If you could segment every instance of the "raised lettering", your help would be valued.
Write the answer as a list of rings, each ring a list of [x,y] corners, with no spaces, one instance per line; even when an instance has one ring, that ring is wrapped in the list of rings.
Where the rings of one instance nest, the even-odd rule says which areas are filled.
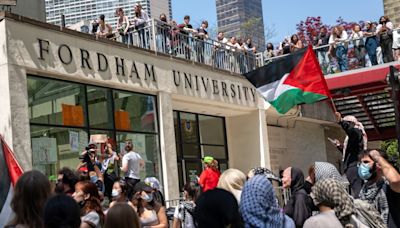
[[[255,101],[256,89],[254,89],[250,88],[251,93],[253,98],[254,103]]]
[[[63,44],[59,46],[58,51],[58,55],[60,59],[60,60],[62,63],[67,65],[71,63],[73,59],[72,52],[71,50],[67,45]],[[62,50],[65,49],[67,50],[69,55],[68,56],[68,60],[65,60],[62,55]]]
[[[219,94],[218,81],[216,80],[212,80],[213,88],[213,94]]]
[[[173,70],[173,72],[174,82],[177,87],[180,85],[180,72],[178,71]]]
[[[224,96],[228,96],[227,89],[226,91],[227,87],[227,86],[225,82],[221,82],[222,91],[222,95]]]
[[[105,55],[101,53],[97,53],[98,71],[103,72],[107,71],[108,69],[108,61]],[[101,63],[104,62],[104,65]],[[103,58],[103,62],[102,60]]]
[[[238,98],[241,99],[241,92],[240,85],[237,85],[238,91]]]
[[[188,74],[184,73],[185,83],[185,88],[190,87],[188,88],[192,89],[192,83],[191,74]]]
[[[248,89],[247,87],[242,87],[244,91],[245,100],[249,100],[248,99],[247,95]]]
[[[81,66],[82,68],[86,68],[87,65],[87,68],[92,69],[92,67],[91,67],[89,62],[90,56],[88,51],[83,49],[80,49],[81,57]]]
[[[116,65],[116,74],[119,75],[120,75],[120,71],[120,69],[122,73],[121,74],[123,76],[125,76],[125,71],[124,71],[125,69],[124,64],[124,60],[123,58],[115,57]],[[119,63],[119,58],[121,61],[121,63]]]
[[[196,91],[200,90],[199,89],[198,82],[198,77],[196,74],[195,77]]]
[[[132,63],[130,78],[131,76],[132,78],[135,73],[137,79],[140,79],[139,72],[138,74],[137,68],[134,60]]]
[[[150,70],[147,64],[143,64],[145,65],[145,79],[146,81],[148,77],[151,78],[153,78],[153,81],[156,82],[154,67],[152,64]]]
[[[231,97],[234,98],[236,97],[236,89],[235,91],[236,88],[234,84],[231,84],[230,89],[231,87]]]
[[[209,84],[209,79],[208,77],[205,84],[204,77],[201,77],[202,82],[205,92],[207,92]]]
[[[39,59],[44,60],[45,60],[43,54],[45,51],[48,55],[49,53],[49,41],[40,39],[38,37],[39,47]],[[43,45],[46,44],[46,46]]]

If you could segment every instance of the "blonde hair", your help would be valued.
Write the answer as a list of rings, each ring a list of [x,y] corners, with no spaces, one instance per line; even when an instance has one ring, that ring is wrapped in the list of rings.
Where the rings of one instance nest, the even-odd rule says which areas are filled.
[[[240,198],[242,189],[246,181],[246,176],[241,170],[231,168],[223,172],[219,179],[219,181],[217,187],[226,190],[230,192],[234,195],[238,202],[240,202]]]

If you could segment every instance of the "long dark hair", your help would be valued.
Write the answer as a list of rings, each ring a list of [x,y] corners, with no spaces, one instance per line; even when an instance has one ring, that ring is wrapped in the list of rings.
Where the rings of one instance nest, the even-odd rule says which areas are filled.
[[[81,223],[80,213],[80,209],[78,205],[73,198],[64,194],[58,194],[51,197],[46,203],[44,207],[43,217],[44,227],[47,228],[79,228]]]
[[[81,210],[81,215],[85,215],[91,211],[96,211],[100,217],[102,223],[104,220],[104,216],[101,205],[100,198],[98,191],[98,189],[95,184],[89,181],[81,181],[76,184],[75,189],[80,188],[84,194],[89,194],[90,196],[86,201],[85,199],[85,204],[83,208]]]
[[[11,203],[11,207],[15,214],[15,217],[11,221],[6,227],[10,227],[15,226],[19,224],[23,225],[29,228],[39,228],[43,227],[42,214],[43,209],[45,202],[50,195],[51,191],[50,183],[46,176],[39,171],[33,170],[24,173],[18,180],[15,186],[14,193]]]
[[[185,184],[183,188],[183,191],[186,191],[188,195],[188,197],[195,202],[201,193],[201,189],[199,184],[193,182],[189,182]]]
[[[107,215],[104,226],[104,228],[140,228],[139,220],[138,216],[135,212],[132,207],[125,203],[116,203],[115,205],[108,210]]]

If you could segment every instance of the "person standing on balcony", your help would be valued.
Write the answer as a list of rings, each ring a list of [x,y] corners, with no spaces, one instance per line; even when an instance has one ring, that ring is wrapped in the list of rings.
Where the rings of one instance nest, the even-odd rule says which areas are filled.
[[[105,17],[102,13],[99,18],[99,24],[98,29],[96,33],[96,34],[98,37],[107,38],[111,38],[113,35],[112,30],[113,32],[111,25],[105,22]]]
[[[303,48],[304,46],[302,42],[299,38],[297,34],[293,34],[290,39],[290,49],[291,53],[295,52]]]
[[[400,23],[399,25],[395,30],[394,28],[393,35],[393,44],[392,49],[393,47],[393,54],[395,62],[400,60]]]
[[[225,46],[228,41],[224,36],[224,33],[222,32],[218,32],[217,39],[214,43],[214,61],[215,67],[222,69],[224,69],[226,66],[226,60],[227,62],[226,53],[226,48]]]
[[[355,54],[358,60],[358,66],[361,67],[365,67],[365,45],[363,37],[364,37],[363,33],[361,30],[361,29],[360,25],[357,24],[353,26],[352,33],[350,36],[350,38],[353,42],[354,50],[355,50]]]
[[[377,56],[377,51],[378,43],[376,35],[375,37],[376,30],[376,26],[375,28],[374,24],[369,21],[367,21],[365,22],[366,30],[363,35],[367,37],[365,43],[368,55],[371,62],[371,65],[378,65]]]
[[[314,46],[318,49],[316,49],[318,57],[319,62],[322,68],[323,73],[326,74],[330,73],[329,69],[329,61],[328,52],[329,48],[328,47],[329,37],[328,32],[326,27],[322,27],[320,30],[320,31],[314,42]]]
[[[238,42],[236,37],[234,36],[232,37],[231,37],[230,41],[227,42],[227,48],[230,58],[230,68],[229,70],[236,72],[240,71],[238,69],[237,71],[240,58],[239,56],[242,49],[241,45]]]
[[[382,16],[379,20],[379,24],[377,28],[376,34],[379,36],[380,40],[380,45],[382,49],[383,59],[384,63],[392,62],[394,60],[393,57],[392,49],[393,41],[393,24],[392,24],[387,16]]]
[[[161,13],[163,14],[160,14],[158,23],[156,25],[156,33],[157,47],[157,51],[165,53],[169,53],[170,48],[168,44],[168,40],[171,40],[170,32],[171,28],[170,24],[168,24],[167,17],[165,13]]]
[[[124,11],[122,8],[118,8],[116,11],[116,16],[118,16],[117,25],[116,29],[121,37],[124,44],[128,44],[129,34],[128,35],[129,25],[130,25],[128,17],[124,15]]]
[[[189,60],[191,59],[191,50],[189,37],[190,33],[192,33],[195,31],[190,23],[190,17],[191,16],[188,15],[184,16],[184,23],[178,25],[178,28],[181,29],[180,34],[183,34],[177,37],[180,37],[178,38],[180,42],[182,47],[182,52],[183,50],[186,59]]]
[[[150,35],[146,26],[150,18],[149,17],[147,13],[143,10],[141,5],[137,2],[134,6],[134,17],[132,21],[131,22],[134,26],[138,33],[140,43],[139,46],[140,47],[144,48],[149,49],[149,37]],[[133,42],[130,43],[133,44]]]
[[[347,63],[348,59],[347,54],[348,48],[348,44],[347,42],[348,36],[343,26],[338,25],[334,27],[330,36],[329,40],[329,44],[334,48],[340,71],[343,72],[348,70],[348,65]]]
[[[264,58],[267,60],[271,58],[275,57],[274,48],[273,44],[271,43],[267,43],[266,48],[266,50],[264,52]]]
[[[351,195],[355,198],[359,198],[359,194],[363,184],[363,180],[359,177],[358,172],[357,166],[360,154],[367,149],[367,136],[362,123],[357,120],[354,116],[345,116],[343,119],[339,111],[335,113],[337,121],[341,126],[347,135],[344,141],[343,146],[343,170],[350,184],[351,191]]]
[[[205,42],[208,38],[208,33],[206,29],[208,28],[208,23],[205,19],[204,21],[202,21],[200,28],[198,28],[195,32],[196,43],[196,47],[197,61],[201,63],[204,63],[204,56]]]
[[[255,57],[256,51],[257,51],[255,46],[254,46],[251,38],[247,38],[245,43],[243,45],[244,50],[247,52],[245,52],[246,62],[245,60],[248,70],[247,68],[247,72],[254,70],[256,59],[256,55]]]

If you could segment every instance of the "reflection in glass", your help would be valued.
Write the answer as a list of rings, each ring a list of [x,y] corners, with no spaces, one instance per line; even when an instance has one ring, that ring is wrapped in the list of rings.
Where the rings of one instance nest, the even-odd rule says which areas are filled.
[[[29,77],[27,81],[30,123],[49,124],[75,126],[85,126],[85,114],[84,89],[83,85],[76,84],[54,80],[39,78]]]
[[[88,108],[89,118],[89,123],[91,127],[100,128],[104,128],[108,129],[112,128],[112,116],[109,111],[112,110],[111,106],[110,97],[111,95],[108,89],[101,88],[97,87],[88,86],[87,89]]]
[[[142,179],[153,176],[162,181],[161,178],[160,155],[158,141],[158,136],[154,134],[141,134],[137,133],[117,132],[116,139],[117,137],[117,145],[118,151],[123,154],[125,153],[124,148],[125,141],[130,140],[133,144],[133,151],[139,153],[142,158],[145,162],[145,168],[140,173],[141,180]]]
[[[226,159],[226,151],[224,146],[210,146],[202,145],[201,147],[203,155],[206,156],[211,156],[217,159]]]
[[[183,152],[183,158],[199,158],[200,160],[200,149],[198,144],[182,144]]]
[[[114,91],[113,95],[114,97],[114,104],[115,110],[114,114],[115,118],[115,125],[116,129],[123,130],[139,131],[148,132],[157,132],[156,114],[155,97],[146,95],[119,91]]]
[[[202,144],[207,144],[224,145],[225,141],[224,136],[224,119],[219,117],[207,116],[203,115],[199,115],[200,136],[200,140]]]
[[[186,183],[191,182],[197,183],[198,182],[197,177],[199,177],[201,173],[202,169],[201,163],[197,162],[190,162],[186,161],[185,164],[185,165]]]
[[[196,119],[196,115],[194,114],[186,113],[182,112],[180,113],[181,127],[181,136],[184,144],[185,143],[198,143],[198,127]]]
[[[31,131],[32,155],[33,168],[40,170],[48,176],[52,175],[56,175],[56,170],[65,166],[75,169],[79,163],[79,154],[84,150],[88,140],[88,136],[86,132],[80,129],[55,127],[39,126],[32,125],[30,129]]]

